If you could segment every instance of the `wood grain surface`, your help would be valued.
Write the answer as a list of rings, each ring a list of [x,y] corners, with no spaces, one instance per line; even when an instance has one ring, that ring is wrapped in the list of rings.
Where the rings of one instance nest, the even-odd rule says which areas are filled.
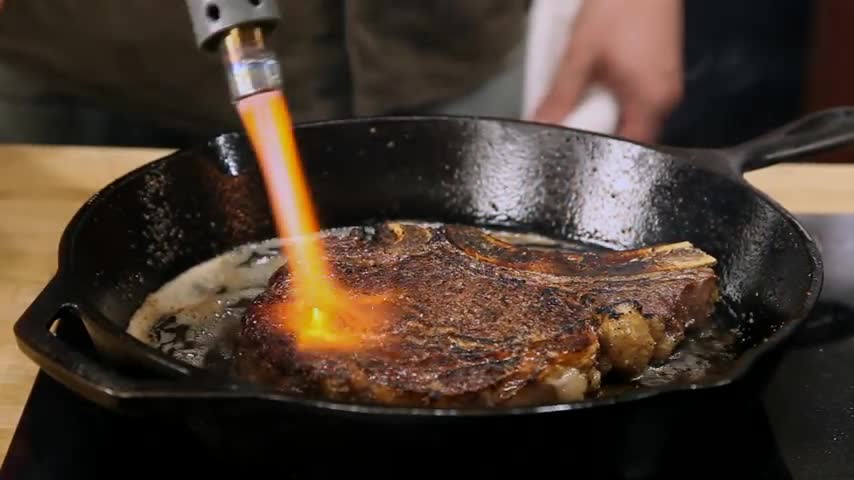
[[[0,266],[0,394],[0,458],[4,458],[38,368],[19,351],[13,336],[13,324],[43,287],[55,270],[58,241],[65,226],[76,211],[91,195],[122,174],[168,153],[164,150],[75,147],[14,146],[0,146]],[[748,180],[778,201],[785,207],[797,213],[854,213],[854,166],[835,164],[816,165],[803,164],[772,167],[748,175]]]

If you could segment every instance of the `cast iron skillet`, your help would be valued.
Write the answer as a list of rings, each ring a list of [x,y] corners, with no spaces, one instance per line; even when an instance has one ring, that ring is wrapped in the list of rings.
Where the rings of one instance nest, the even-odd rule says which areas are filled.
[[[699,382],[628,392],[620,396],[552,406],[505,409],[446,410],[370,407],[291,398],[256,386],[238,385],[182,364],[143,345],[122,332],[133,312],[153,290],[191,266],[238,245],[273,237],[266,196],[252,153],[241,133],[230,133],[157,160],[116,180],[88,201],[70,222],[61,241],[57,274],[14,326],[21,349],[49,374],[87,399],[125,412],[175,415],[193,424],[209,438],[244,438],[248,427],[255,436],[295,430],[297,423],[316,433],[320,424],[449,426],[472,421],[484,428],[492,422],[548,417],[550,422],[571,418],[576,429],[584,422],[642,421],[639,412],[652,408],[656,425],[682,422],[670,411],[730,408],[735,399],[753,397],[772,373],[783,348],[813,307],[822,285],[822,267],[816,244],[790,214],[743,180],[742,173],[854,142],[854,109],[842,108],[813,114],[751,142],[726,149],[694,150],[642,145],[599,134],[519,121],[458,117],[371,118],[300,125],[296,132],[323,226],[347,225],[385,218],[414,218],[497,226],[625,248],[687,239],[718,258],[724,297],[734,306],[745,334],[740,357],[729,370]],[[48,329],[56,321],[82,320],[99,355],[87,355],[53,336]],[[614,425],[628,439],[637,428]]]

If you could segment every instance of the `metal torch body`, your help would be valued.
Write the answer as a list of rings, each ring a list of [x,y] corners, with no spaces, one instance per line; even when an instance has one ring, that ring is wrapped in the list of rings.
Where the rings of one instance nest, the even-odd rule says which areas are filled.
[[[203,50],[219,52],[222,58],[232,101],[236,102],[251,95],[267,91],[281,89],[282,83],[279,62],[268,41],[269,34],[279,21],[280,14],[275,0],[186,0],[189,11],[197,46]]]

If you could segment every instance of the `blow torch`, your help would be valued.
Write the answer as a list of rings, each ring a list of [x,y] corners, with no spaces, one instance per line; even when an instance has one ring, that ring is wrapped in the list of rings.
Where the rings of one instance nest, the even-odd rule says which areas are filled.
[[[310,285],[311,294],[307,304],[324,309],[317,312],[330,312],[329,299],[336,297],[329,280],[320,242],[314,240],[313,234],[319,231],[317,218],[296,143],[293,124],[284,96],[278,59],[269,45],[269,36],[279,19],[276,0],[187,0],[197,45],[202,51],[219,52],[225,67],[231,99],[239,113],[246,132],[258,159],[276,226],[280,238],[298,238],[306,241],[289,242],[283,247],[286,258],[299,258],[294,271],[295,285]]]
[[[268,44],[268,36],[280,19],[280,14],[275,0],[186,0],[189,11],[197,46],[204,51],[219,53],[223,61],[232,102],[235,103],[245,98],[262,92],[282,89],[281,77],[278,59]]]

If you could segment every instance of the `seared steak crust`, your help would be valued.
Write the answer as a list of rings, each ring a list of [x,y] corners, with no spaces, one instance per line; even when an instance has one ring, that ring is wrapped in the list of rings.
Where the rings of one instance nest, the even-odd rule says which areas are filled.
[[[377,227],[375,232],[357,228],[349,236],[325,239],[328,259],[338,283],[353,292],[370,295],[385,294],[394,314],[380,329],[381,342],[353,352],[314,352],[297,350],[294,337],[282,328],[279,306],[289,301],[291,275],[284,266],[247,310],[239,342],[236,374],[254,381],[271,384],[290,393],[346,401],[402,405],[464,406],[524,403],[533,399],[574,400],[598,389],[601,374],[636,375],[653,362],[665,359],[684,336],[687,326],[710,316],[717,293],[713,258],[685,243],[625,252],[574,253],[516,247],[489,236],[477,228],[455,225],[428,227],[388,222]]]

